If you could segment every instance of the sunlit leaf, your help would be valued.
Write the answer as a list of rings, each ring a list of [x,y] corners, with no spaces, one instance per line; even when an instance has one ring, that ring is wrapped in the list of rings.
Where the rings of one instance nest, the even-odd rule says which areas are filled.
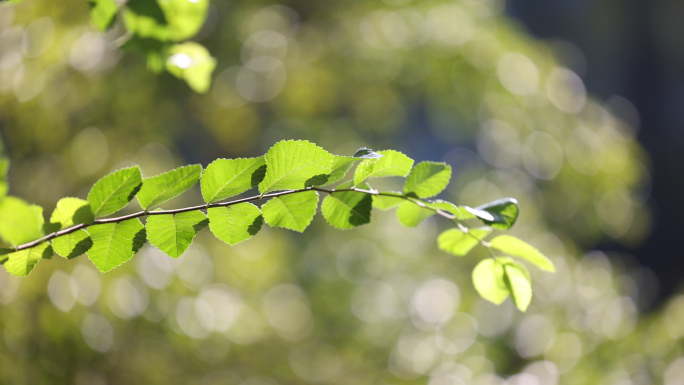
[[[105,272],[109,271],[131,259],[134,254],[143,246],[146,240],[146,235],[144,227],[138,219],[136,218],[120,222],[92,225],[87,230],[93,243],[91,248],[87,251],[88,256],[91,260],[101,272]]]
[[[472,250],[483,239],[492,232],[492,229],[488,227],[484,227],[480,228],[469,228],[467,233],[455,228],[447,230],[440,234],[437,241],[439,248],[444,251],[460,257],[464,256]]]
[[[396,192],[384,192],[382,193],[395,194],[398,196],[384,195],[373,195],[372,197],[373,203],[373,207],[377,208],[381,210],[388,210],[397,206],[405,202],[407,200],[399,195],[403,194]]]
[[[142,208],[146,210],[150,207],[164,202],[177,196],[193,186],[199,179],[202,173],[202,169],[201,165],[187,165],[189,166],[180,167],[153,177],[145,178],[137,195],[138,202]]]
[[[481,218],[484,223],[496,229],[505,230],[513,226],[519,214],[519,208],[517,200],[510,198],[504,198],[476,207],[475,210],[485,211],[493,217],[491,218],[486,218],[481,214],[476,213],[476,211],[471,211],[472,213]]]
[[[318,193],[314,191],[300,193],[273,198],[266,203],[261,208],[265,221],[269,226],[276,227],[281,227],[300,232],[304,231],[311,222],[316,212],[318,205]]]
[[[497,305],[502,303],[508,296],[510,292],[509,288],[504,279],[504,266],[493,259],[485,259],[477,264],[472,273],[472,278],[475,289],[479,293],[481,297]]]
[[[211,203],[216,202],[237,195],[250,189],[256,186],[263,180],[266,170],[265,158],[263,156],[256,158],[218,159],[208,165],[202,176],[200,184],[203,197],[206,203]]]
[[[491,241],[491,247],[501,251],[509,255],[525,259],[539,268],[546,271],[555,272],[554,264],[545,256],[535,248],[527,243],[515,237],[508,235],[500,235]]]
[[[398,206],[397,212],[397,217],[402,225],[409,227],[415,227],[419,224],[425,219],[433,215],[435,215],[435,211],[428,208],[421,207],[414,203],[410,201],[406,201]]]
[[[201,211],[190,211],[176,214],[156,215],[152,215],[147,219],[146,226],[147,237],[150,243],[172,258],[178,258],[185,252],[192,242],[197,232],[203,228],[208,224],[208,219]]]
[[[171,46],[168,51],[168,57],[165,64],[166,69],[175,76],[186,81],[187,84],[195,91],[199,93],[203,93],[209,90],[211,83],[211,75],[216,66],[216,61],[205,47],[195,42],[187,42]]]
[[[54,252],[63,257],[68,259],[72,259],[87,252],[92,247],[93,243],[87,231],[81,229],[71,233],[57,237],[51,241]]]
[[[447,186],[450,180],[452,171],[450,166],[445,163],[433,162],[420,162],[411,170],[405,182],[403,189],[404,194],[413,194],[420,198],[427,198],[435,196],[444,190]]]
[[[263,194],[273,191],[281,190],[300,189],[321,183],[321,176],[325,176],[330,174],[334,156],[323,149],[308,141],[296,141],[291,140],[277,142],[265,155],[267,167],[264,179],[259,185],[259,191]]]
[[[354,175],[354,184],[358,185],[368,179],[376,177],[401,176],[406,176],[410,171],[413,165],[414,161],[407,156],[400,152],[392,150],[378,151],[383,157],[375,159],[366,159],[359,164]]]
[[[530,303],[532,298],[532,290],[530,278],[523,266],[512,262],[504,264],[505,275],[504,280],[511,294],[513,301],[518,309],[523,312],[525,312]]]
[[[334,227],[341,229],[350,229],[370,222],[372,206],[372,197],[368,194],[351,191],[342,191],[340,192],[334,192],[328,195],[323,201],[321,208],[322,213],[327,222]],[[338,186],[338,190],[352,187],[352,182],[348,181]]]
[[[142,185],[142,178],[138,166],[126,168],[111,173],[96,182],[90,191],[87,198],[93,214],[95,218],[106,216],[116,212],[125,207],[131,201]]]
[[[7,254],[7,259],[4,264],[5,268],[10,274],[21,277],[26,276],[30,273],[41,259],[50,259],[53,253],[49,243],[45,242],[31,248]]]
[[[79,198],[71,197],[66,197],[59,200],[50,218],[51,223],[59,224],[59,229],[63,229],[78,224],[84,223],[89,224],[93,222],[94,218],[88,201]]]
[[[21,199],[12,196],[8,196],[0,200],[0,236],[6,242],[15,246],[35,240],[43,236],[43,232],[42,225],[43,225],[42,214],[39,214],[36,209],[37,206],[31,205]]]
[[[105,31],[111,27],[114,22],[118,10],[118,6],[115,0],[90,0],[91,10],[90,14],[91,16],[91,20],[98,30]]]
[[[250,203],[242,203],[225,207],[208,208],[209,227],[212,233],[219,239],[231,245],[234,245],[246,240],[257,234],[263,223],[263,217],[259,208]]]
[[[424,201],[423,200],[423,204],[428,207],[449,213],[455,216],[455,219],[462,220],[466,220],[475,218],[477,217],[470,212],[471,208],[464,206],[459,206],[447,201],[436,199],[438,200]]]
[[[210,0],[167,0],[163,1],[151,0],[128,0],[123,15],[127,30],[141,37],[150,38],[166,41],[181,41],[192,37],[197,33],[205,21]]]

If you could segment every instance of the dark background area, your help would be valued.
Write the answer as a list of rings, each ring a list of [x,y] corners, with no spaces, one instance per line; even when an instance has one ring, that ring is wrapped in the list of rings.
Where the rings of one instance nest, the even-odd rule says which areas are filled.
[[[545,39],[560,40],[556,44],[566,64],[584,79],[588,92],[612,105],[615,112],[638,127],[638,138],[648,151],[651,161],[652,189],[649,201],[653,214],[653,224],[650,236],[632,252],[641,264],[652,269],[660,280],[660,303],[679,288],[684,268],[682,227],[681,220],[684,215],[684,157],[681,152],[684,147],[684,22],[684,2],[675,0],[642,1],[634,0],[561,1],[557,0],[508,0],[506,4],[507,13],[522,23],[532,34]],[[622,97],[630,101],[639,113],[634,113]],[[620,247],[613,245],[604,245],[607,249]]]

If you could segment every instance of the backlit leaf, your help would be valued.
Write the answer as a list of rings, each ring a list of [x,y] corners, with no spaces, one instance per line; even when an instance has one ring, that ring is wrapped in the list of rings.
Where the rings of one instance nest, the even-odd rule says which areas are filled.
[[[304,231],[311,222],[316,212],[318,204],[318,193],[314,191],[305,192],[273,198],[266,203],[261,208],[265,222],[272,227],[281,227],[300,232]]]
[[[354,175],[354,184],[357,186],[369,178],[395,176],[406,176],[410,171],[413,165],[414,161],[402,153],[394,150],[387,150],[378,152],[383,157],[375,159],[366,159],[359,164]]]
[[[93,214],[95,218],[106,216],[114,213],[125,207],[131,201],[142,185],[142,178],[138,166],[126,168],[111,173],[96,182],[90,191],[87,198]]]
[[[206,203],[211,203],[216,202],[237,195],[250,189],[256,186],[263,180],[266,170],[265,157],[259,157],[256,158],[218,159],[208,165],[202,176],[200,184],[203,197]]]
[[[277,142],[265,155],[267,167],[264,179],[259,185],[260,194],[281,190],[299,189],[324,183],[323,177],[330,174],[334,156],[323,149],[308,141],[296,141],[291,140]]]
[[[242,203],[225,207],[216,207],[208,209],[209,227],[213,234],[219,239],[231,245],[234,245],[250,238],[258,233],[263,223],[263,217],[259,208],[250,203]]]
[[[396,192],[384,192],[382,193],[395,194],[398,196],[382,195],[373,195],[372,197],[373,203],[373,207],[377,208],[381,210],[387,210],[395,207],[407,201],[401,195],[403,194]]]
[[[72,259],[87,252],[92,247],[93,243],[87,231],[81,229],[71,233],[57,237],[51,241],[54,252],[63,257],[68,259]]]
[[[492,218],[486,218],[474,211],[471,212],[481,218],[484,223],[496,229],[505,230],[513,226],[519,214],[519,208],[517,200],[513,198],[504,198],[477,207],[474,209],[484,211],[490,214]]]
[[[436,199],[438,200],[427,201],[423,201],[423,204],[428,207],[449,213],[455,216],[456,219],[461,220],[466,220],[476,218],[476,216],[471,213],[469,207],[465,206],[458,206],[450,202],[442,200]]]
[[[190,211],[176,214],[156,215],[152,215],[147,219],[146,226],[147,237],[150,243],[172,258],[178,258],[185,252],[192,242],[197,232],[203,228],[208,224],[208,219],[201,211]]]
[[[38,206],[31,205],[21,199],[12,196],[8,196],[0,200],[0,236],[6,242],[15,246],[35,240],[43,236],[43,228],[42,230],[43,221],[42,214],[39,214],[36,209]]]
[[[141,37],[157,39],[163,41],[181,41],[192,37],[199,31],[206,18],[209,0],[167,0],[163,1],[151,0],[128,0],[123,14],[126,30]]]
[[[546,271],[555,272],[554,266],[552,262],[534,247],[523,241],[515,237],[508,235],[501,235],[491,240],[491,247],[501,251],[512,256],[522,258],[530,262],[539,268]]]
[[[481,228],[469,228],[467,233],[462,232],[461,230],[456,228],[447,230],[440,234],[437,241],[439,248],[444,251],[460,257],[464,256],[472,250],[483,239],[492,232],[492,228],[487,227]]]
[[[508,297],[510,290],[504,279],[504,266],[493,259],[485,259],[477,264],[472,273],[472,278],[475,289],[479,293],[481,297],[495,304],[500,304]]]
[[[199,179],[202,173],[202,169],[201,165],[190,165],[188,166],[180,167],[170,171],[143,180],[141,188],[137,195],[138,202],[142,208],[146,210],[150,207],[164,202],[177,196],[193,186]]]
[[[41,259],[50,259],[53,253],[49,243],[45,242],[31,248],[7,254],[8,258],[4,264],[5,268],[10,274],[21,277],[26,276],[30,273]]]
[[[93,222],[94,218],[88,201],[79,198],[71,197],[66,197],[59,200],[50,218],[51,223],[59,224],[59,229],[63,229],[78,224],[84,223],[89,224]]]
[[[143,246],[146,240],[146,235],[144,227],[138,219],[134,218],[123,222],[92,225],[87,230],[91,238],[93,245],[87,253],[89,258],[101,272],[107,272],[131,259],[134,254]]]
[[[532,291],[531,282],[529,276],[522,266],[516,263],[507,263],[504,265],[505,275],[505,282],[511,294],[513,301],[518,309],[523,312],[526,310],[530,303],[532,298]]]
[[[443,191],[447,186],[450,180],[452,171],[450,166],[444,163],[434,162],[421,162],[412,169],[407,178],[403,190],[404,194],[414,194],[420,198],[428,198],[436,195]]]
[[[93,23],[99,31],[106,31],[113,23],[118,10],[117,4],[115,0],[90,0],[91,10],[90,15]]]
[[[322,213],[327,222],[334,227],[341,229],[350,229],[370,222],[372,206],[372,196],[364,193],[349,191],[342,191],[340,192],[334,192],[328,195],[323,201],[321,208]],[[353,182],[349,181],[338,186],[338,189],[345,189],[351,187]]]
[[[167,70],[175,76],[186,81],[190,88],[199,93],[204,93],[210,88],[211,82],[211,75],[216,66],[216,61],[205,47],[195,42],[186,42],[171,46],[168,51],[168,57],[165,64]]]
[[[397,210],[397,217],[402,225],[409,227],[415,227],[419,224],[425,219],[433,215],[435,215],[435,211],[427,208],[421,207],[413,202],[409,201],[404,201],[406,202],[400,204]]]

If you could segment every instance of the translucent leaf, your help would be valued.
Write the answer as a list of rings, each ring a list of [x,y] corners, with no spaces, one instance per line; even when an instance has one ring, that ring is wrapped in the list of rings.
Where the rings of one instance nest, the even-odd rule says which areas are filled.
[[[472,273],[472,278],[475,289],[479,293],[481,297],[497,305],[502,303],[508,296],[510,292],[509,288],[504,279],[504,265],[493,259],[485,259],[477,264]]]
[[[167,0],[163,1],[151,0],[129,0],[123,13],[126,30],[141,37],[155,39],[163,41],[181,41],[192,37],[199,31],[206,18],[209,0]]]
[[[202,176],[200,184],[203,197],[206,203],[211,203],[216,202],[237,195],[250,189],[256,186],[263,180],[266,170],[265,157],[259,157],[256,158],[218,159],[207,166]]]
[[[96,182],[90,191],[87,198],[93,214],[95,218],[106,216],[116,212],[123,208],[130,202],[141,187],[142,180],[139,168],[135,165],[134,167],[122,169],[109,174]]]
[[[415,196],[422,198],[428,198],[436,195],[443,191],[447,186],[450,180],[452,172],[451,167],[445,163],[433,162],[420,162],[410,172],[405,182],[403,190],[404,194],[415,194]]]
[[[51,241],[54,252],[63,257],[68,259],[72,259],[85,253],[92,247],[93,243],[88,233],[84,230],[79,230],[56,238]]]
[[[303,232],[311,222],[316,212],[318,204],[318,194],[314,191],[300,193],[273,198],[261,207],[265,222],[270,226],[275,227],[281,227],[300,232]]]
[[[377,195],[372,196],[373,203],[373,207],[377,208],[381,210],[388,210],[397,206],[407,201],[399,195],[403,194],[396,192],[383,192],[388,193],[396,194],[399,196]]]
[[[509,255],[525,259],[539,268],[546,271],[555,272],[554,264],[545,256],[535,248],[527,243],[515,237],[508,235],[500,235],[491,241],[491,247],[501,251]]]
[[[444,251],[460,257],[464,256],[472,250],[483,239],[492,232],[492,229],[488,227],[484,227],[480,228],[470,228],[467,233],[462,232],[461,230],[456,228],[447,230],[440,234],[437,241],[439,248]]]
[[[134,218],[123,222],[92,225],[87,230],[92,240],[93,244],[89,251],[87,252],[88,256],[101,272],[107,272],[129,260],[144,244],[146,240],[146,235],[144,227],[138,219]]]
[[[296,141],[291,140],[277,142],[265,155],[267,167],[264,179],[259,185],[259,191],[263,194],[273,191],[281,190],[300,189],[310,186],[320,184],[323,179],[328,180],[322,177],[330,174],[334,156],[323,149],[308,141]]]
[[[58,230],[73,226],[72,225],[84,223],[89,224],[93,222],[94,218],[88,201],[73,197],[66,197],[59,200],[50,218],[50,222],[59,225]]]
[[[368,194],[351,191],[342,191],[340,192],[334,192],[328,195],[323,201],[321,208],[323,216],[330,225],[339,229],[350,229],[370,222],[373,198]],[[350,188],[353,182],[349,181],[337,187],[339,189]]]
[[[402,153],[394,150],[387,150],[378,152],[383,157],[376,159],[366,159],[359,164],[354,175],[354,184],[358,185],[369,178],[395,176],[406,176],[410,171],[413,165],[414,161]]]
[[[50,259],[53,253],[49,243],[45,242],[31,248],[7,254],[7,258],[8,258],[4,264],[5,268],[10,274],[21,277],[26,276],[30,273],[41,259]]]
[[[172,258],[178,258],[185,252],[192,242],[197,232],[203,228],[209,223],[207,218],[201,211],[192,211],[175,214],[161,215],[152,215],[147,219],[146,226],[147,237],[150,243]]]
[[[145,178],[137,195],[138,202],[142,208],[146,210],[150,207],[167,201],[181,194],[194,185],[199,180],[202,173],[202,169],[201,165],[191,165],[180,167],[153,177]]]
[[[319,185],[329,185],[339,181],[344,178],[349,170],[358,159],[359,158],[340,156],[334,156],[333,164],[332,165],[330,174],[325,177],[326,178],[321,178]]]
[[[231,245],[234,245],[250,238],[258,233],[263,223],[263,217],[259,208],[250,203],[242,203],[225,207],[208,208],[209,225],[210,229],[215,236],[221,240]]]
[[[474,209],[484,211],[491,215],[491,219],[483,217],[482,213],[477,215],[476,211],[470,211],[474,214],[481,218],[484,223],[496,229],[505,230],[513,226],[519,214],[519,208],[517,200],[513,198],[504,198],[477,207]]]
[[[427,208],[421,207],[414,203],[409,201],[404,201],[406,202],[400,204],[397,210],[397,217],[401,223],[405,226],[410,227],[415,227],[419,224],[425,219],[433,215],[435,215],[435,211]]]
[[[114,22],[118,9],[117,3],[113,0],[90,0],[91,10],[90,14],[92,21],[99,31],[105,31],[111,27]]]
[[[21,199],[11,196],[7,196],[0,201],[0,236],[6,242],[15,246],[35,240],[43,236],[43,228],[42,230],[43,220],[42,215],[38,213],[35,206],[29,204]]]
[[[216,66],[216,59],[212,57],[207,49],[198,43],[192,42],[186,42],[181,44],[176,44],[169,48],[168,55],[165,65],[167,70],[175,76],[186,81],[187,84],[195,91],[199,93],[204,93],[209,90],[211,83],[211,75]]]
[[[450,202],[441,200],[435,200],[433,201],[422,201],[428,207],[449,213],[454,215],[456,219],[461,220],[466,220],[475,218],[477,217],[468,210],[472,209],[466,206],[458,206]]]
[[[511,294],[513,301],[518,309],[523,312],[526,310],[530,303],[532,298],[532,290],[530,278],[523,266],[515,263],[506,263],[504,265],[505,275],[504,280]]]

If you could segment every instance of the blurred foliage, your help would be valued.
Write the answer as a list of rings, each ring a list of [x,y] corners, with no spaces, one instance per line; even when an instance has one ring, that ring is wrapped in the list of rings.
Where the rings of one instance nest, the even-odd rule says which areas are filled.
[[[535,298],[525,314],[516,313],[510,300],[497,308],[478,298],[468,276],[478,258],[454,259],[433,247],[439,224],[428,218],[418,230],[402,228],[390,214],[374,211],[374,223],[363,232],[328,230],[319,215],[306,235],[266,229],[251,242],[229,248],[203,230],[185,257],[173,262],[148,244],[132,262],[110,274],[100,275],[86,258],[43,262],[26,281],[0,274],[0,383],[99,384],[148,383],[187,384],[392,383],[467,384],[679,384],[684,376],[684,296],[678,296],[646,317],[639,314],[653,298],[653,274],[634,266],[629,256],[590,251],[602,241],[636,246],[649,231],[650,215],[645,203],[651,186],[647,160],[630,127],[616,118],[604,104],[587,96],[581,79],[556,61],[547,45],[532,40],[501,15],[503,4],[495,0],[285,2],[241,1],[211,3],[205,26],[192,38],[216,56],[217,70],[209,92],[200,96],[166,74],[149,73],[140,57],[120,54],[116,32],[99,33],[91,23],[87,3],[81,0],[29,1],[0,7],[0,127],[12,165],[9,171],[10,193],[52,209],[61,196],[85,197],[90,184],[109,171],[138,163],[147,177],[183,164],[208,163],[216,158],[259,155],[279,139],[308,139],[335,153],[350,154],[358,147],[395,148],[418,160],[442,158],[453,167],[453,181],[444,197],[471,207],[504,196],[518,197],[522,213],[513,231],[552,258],[557,274],[533,273]],[[171,202],[175,207],[202,202],[198,191]]]

